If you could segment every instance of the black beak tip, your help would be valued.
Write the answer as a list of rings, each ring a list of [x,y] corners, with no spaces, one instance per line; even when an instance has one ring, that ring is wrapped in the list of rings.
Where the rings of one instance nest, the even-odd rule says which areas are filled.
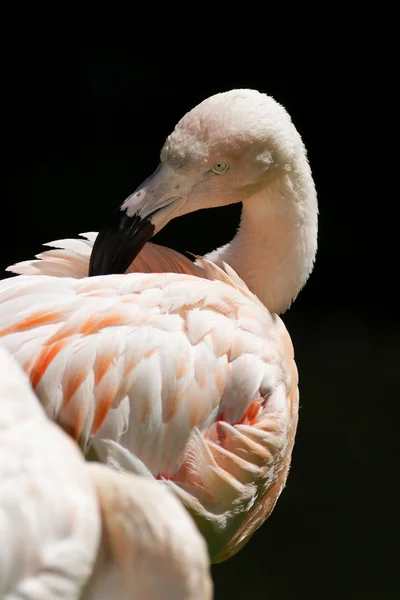
[[[151,221],[149,216],[142,220],[137,214],[132,217],[128,217],[125,212],[117,211],[114,215],[114,219],[108,227],[100,231],[93,246],[89,266],[89,277],[98,275],[119,274],[124,274],[148,240],[153,236],[155,228]]]

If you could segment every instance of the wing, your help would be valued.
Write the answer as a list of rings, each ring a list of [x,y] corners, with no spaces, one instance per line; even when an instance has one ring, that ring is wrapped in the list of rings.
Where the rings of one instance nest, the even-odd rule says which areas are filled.
[[[281,478],[288,464],[297,414],[297,377],[290,340],[281,320],[267,311],[228,268],[219,274],[226,282],[209,280],[182,274],[135,274],[76,279],[39,276],[22,276],[0,282],[0,337],[28,374],[47,413],[86,448],[90,442],[109,438],[143,463],[153,476],[167,481],[211,530],[206,532],[215,558],[243,526],[243,540],[250,534],[244,524],[247,517]],[[252,517],[249,526],[252,532],[265,512]]]
[[[0,347],[0,400],[1,404],[0,437],[0,597],[8,599],[24,598],[31,600],[79,598],[83,586],[91,572],[97,553],[100,529],[100,519],[95,490],[87,475],[86,464],[77,447],[61,430],[47,419],[20,368],[4,350]]]

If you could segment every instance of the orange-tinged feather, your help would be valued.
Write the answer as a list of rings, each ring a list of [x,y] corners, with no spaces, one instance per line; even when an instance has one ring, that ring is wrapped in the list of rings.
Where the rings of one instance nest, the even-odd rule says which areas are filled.
[[[152,357],[159,349],[158,347],[154,347],[156,348],[152,348],[145,353],[144,357],[147,358],[147,359]]]
[[[96,434],[102,425],[112,405],[115,394],[114,390],[110,390],[104,395],[97,399],[95,412],[92,429],[92,435]]]
[[[65,432],[76,441],[78,442],[82,432],[85,423],[86,417],[86,411],[83,406],[79,406],[74,416],[73,420],[71,419],[67,422],[63,420],[62,415],[59,421],[59,423]]]
[[[81,405],[78,409],[74,423],[74,432],[76,441],[78,441],[80,437],[84,427],[87,415],[87,413],[83,405]]]
[[[30,356],[25,362],[23,366],[23,369],[28,376],[29,376],[34,362],[34,356]]]
[[[259,401],[261,397],[258,395],[252,402],[245,413],[242,417],[236,424],[240,425],[245,423],[249,425],[254,425],[257,423],[260,410],[260,405]]]
[[[66,406],[69,402],[82,383],[85,381],[87,374],[83,369],[74,378],[68,379],[64,386],[63,401],[63,406]]]
[[[48,324],[58,322],[62,315],[60,312],[54,312],[50,313],[46,310],[42,310],[44,311],[39,311],[29,316],[15,324],[1,331],[0,332],[0,337],[8,335],[12,333],[24,331],[31,328],[37,327]]]
[[[183,359],[178,365],[177,367],[176,374],[177,380],[182,379],[186,372],[186,363]]]
[[[175,391],[170,393],[166,399],[163,403],[162,418],[164,423],[168,423],[176,414],[179,408],[181,403],[179,398]]]
[[[78,443],[82,434],[87,416],[87,407],[83,402],[75,400],[73,404],[69,403],[67,408],[65,402],[59,415],[56,420],[65,432]]]
[[[196,376],[196,379],[200,388],[204,388],[209,386],[209,375],[206,373],[202,374],[200,374]]]
[[[203,397],[199,392],[198,396],[198,400],[195,393],[189,407],[190,425],[192,428],[197,426],[202,420],[204,415],[204,410]]]
[[[77,329],[71,328],[72,327],[66,328],[62,326],[49,338],[49,339],[47,343],[52,344],[61,340],[65,338],[70,337],[75,334],[78,333]]]
[[[125,366],[124,375],[125,376],[129,373],[137,366],[138,362],[138,360],[136,359],[131,359],[130,361],[126,362]]]
[[[130,304],[132,304],[137,303],[138,297],[141,295],[138,293],[133,293],[123,296],[120,301],[123,303]]]
[[[32,369],[30,376],[31,384],[34,389],[36,388],[48,367],[52,361],[57,355],[65,346],[68,340],[64,339],[49,346],[45,346],[42,350]]]
[[[97,386],[100,382],[110,367],[113,362],[114,358],[112,354],[107,354],[109,355],[103,353],[98,355],[95,362],[94,367],[94,375],[95,385]]]
[[[115,314],[111,314],[100,318],[97,316],[90,316],[83,324],[80,331],[83,335],[88,335],[96,333],[101,329],[112,326],[116,326],[120,325],[124,323],[124,319],[121,315]]]

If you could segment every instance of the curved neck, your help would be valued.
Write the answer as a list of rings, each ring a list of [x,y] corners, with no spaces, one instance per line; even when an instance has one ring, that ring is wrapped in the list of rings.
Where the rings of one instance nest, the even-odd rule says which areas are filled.
[[[210,253],[205,257],[220,265],[225,261],[232,267],[271,312],[280,314],[288,308],[306,282],[313,268],[317,247],[317,227],[318,213],[316,193],[308,164],[306,160],[301,169],[294,169],[289,173],[283,175],[243,203],[240,226],[236,235],[230,243]]]

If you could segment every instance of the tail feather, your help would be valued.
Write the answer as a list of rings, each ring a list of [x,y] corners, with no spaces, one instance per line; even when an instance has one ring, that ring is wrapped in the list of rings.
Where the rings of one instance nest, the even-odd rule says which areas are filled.
[[[85,278],[88,274],[88,269],[92,246],[97,235],[96,231],[80,234],[84,239],[65,239],[53,241],[43,244],[53,249],[35,255],[37,260],[29,260],[16,263],[6,268],[6,271],[17,274],[38,275],[47,275],[59,277]]]

